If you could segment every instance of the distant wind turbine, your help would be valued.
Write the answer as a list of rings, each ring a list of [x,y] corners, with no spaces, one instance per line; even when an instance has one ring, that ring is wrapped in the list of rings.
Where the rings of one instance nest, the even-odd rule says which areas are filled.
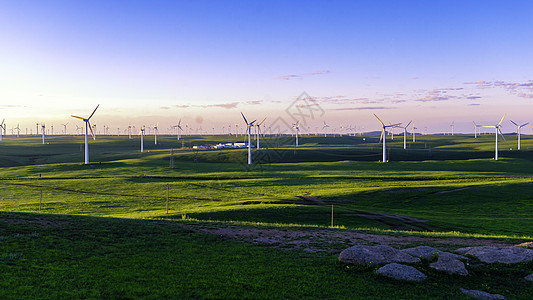
[[[380,142],[383,141],[383,163],[387,162],[386,153],[386,128],[391,127],[397,126],[401,124],[401,123],[386,125],[380,120],[378,116],[374,114],[374,115],[379,122],[381,123],[382,127]]]
[[[327,124],[326,123],[324,120],[323,131],[325,129],[324,137],[325,136],[326,138],[327,134],[327,128],[330,126]]]
[[[13,128],[17,130],[17,138],[19,138],[20,132],[20,128],[18,123],[17,126],[18,127]]]
[[[157,145],[157,141],[158,127],[158,123],[154,126],[153,130],[154,128],[154,141],[155,145]]]
[[[0,141],[4,140],[3,139],[3,134],[5,126],[4,122],[5,120],[4,118],[0,124]]]
[[[140,130],[139,134],[141,138],[140,141],[140,151],[141,153],[144,152],[144,140],[145,126],[143,125]]]
[[[481,125],[477,125],[473,120],[474,128],[475,138],[477,138],[478,131],[478,127],[481,127]]]
[[[259,140],[261,132],[261,128],[260,127],[266,119],[266,116],[261,122],[257,123],[257,149],[260,149],[260,145]]]
[[[85,123],[85,164],[89,164],[89,158],[88,139],[88,132],[90,131],[93,137],[94,140],[95,138],[94,133],[91,127],[90,120],[90,119],[94,114],[98,108],[99,104],[97,106],[92,113],[88,118],[84,118],[77,116],[71,115],[72,117],[80,119],[84,121]],[[44,125],[43,127],[43,144],[44,142]]]
[[[298,122],[294,124],[292,124],[292,129],[293,127],[296,131],[296,141],[295,145],[297,149],[299,146],[298,139],[300,128],[300,121],[296,121]]]
[[[505,116],[503,116],[498,124],[493,126],[484,126],[482,127],[490,128],[494,128],[495,130],[495,160],[498,160],[498,134],[500,134],[504,140],[505,142],[505,138],[502,133],[500,129],[501,125],[506,114],[503,115]]]
[[[45,142],[45,129],[46,127],[44,123],[41,123],[42,137],[42,143],[44,146]]]
[[[404,145],[403,147],[405,151],[406,148],[406,141],[407,133],[407,129],[412,122],[412,120],[404,127],[400,126],[398,127],[403,128],[404,132]]]
[[[521,127],[525,126],[529,124],[529,122],[521,125],[519,125],[513,121],[511,120],[509,121],[512,123],[516,126],[517,126],[518,143],[518,150],[522,149],[521,148],[521,136],[520,131]]]
[[[255,125],[256,120],[252,121],[253,122],[248,122],[243,113],[241,111],[241,114],[247,126],[248,132],[248,163],[249,165],[252,164],[251,159],[251,127]]]
[[[62,124],[64,127],[64,134],[67,135],[67,130],[66,126],[68,125],[68,122],[64,124]]]
[[[451,134],[453,137],[454,133],[454,122],[453,120],[450,126],[451,126]]]

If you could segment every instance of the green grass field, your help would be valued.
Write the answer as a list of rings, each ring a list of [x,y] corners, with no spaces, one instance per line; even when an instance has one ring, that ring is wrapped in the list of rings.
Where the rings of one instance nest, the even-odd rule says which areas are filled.
[[[149,136],[145,141],[145,152],[140,154],[138,138],[102,136],[90,142],[91,165],[83,165],[82,136],[51,136],[43,146],[39,137],[5,138],[0,144],[0,270],[3,288],[0,294],[3,298],[342,298],[461,298],[458,287],[482,289],[524,299],[533,293],[533,287],[516,279],[533,272],[533,264],[473,269],[486,279],[445,276],[423,266],[432,279],[422,284],[399,283],[379,277],[370,270],[342,265],[336,261],[338,253],[291,251],[224,238],[190,229],[208,226],[232,226],[310,230],[326,229],[331,223],[332,205],[335,229],[342,232],[367,232],[397,235],[445,236],[459,238],[472,237],[517,242],[533,240],[533,138],[522,135],[522,151],[516,151],[516,137],[510,136],[500,144],[500,161],[494,161],[494,136],[451,136],[420,136],[404,150],[402,136],[387,141],[389,163],[380,163],[382,149],[377,137],[300,137],[300,147],[295,150],[293,137],[266,137],[261,139],[262,150],[253,150],[253,166],[246,165],[246,149],[210,150],[192,150],[191,146],[238,141],[233,137],[185,137],[179,143],[175,137],[159,136],[157,146]],[[424,222],[404,222],[395,214],[418,219]],[[170,169],[171,151],[175,167]],[[169,211],[166,212],[167,186]]]

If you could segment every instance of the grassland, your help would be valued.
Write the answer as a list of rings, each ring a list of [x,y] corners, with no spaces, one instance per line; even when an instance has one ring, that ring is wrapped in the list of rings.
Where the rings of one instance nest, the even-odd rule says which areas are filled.
[[[460,237],[475,236],[512,243],[533,239],[533,138],[522,136],[522,151],[515,150],[516,142],[512,136],[500,144],[500,161],[493,161],[494,135],[484,135],[477,139],[470,136],[451,136],[420,136],[404,150],[401,136],[389,142],[389,163],[379,163],[381,148],[376,137],[300,137],[301,148],[294,149],[292,137],[266,137],[260,141],[265,149],[253,151],[254,165],[246,166],[246,150],[192,150],[191,146],[237,141],[234,137],[186,137],[179,143],[175,137],[159,136],[157,145],[147,138],[144,153],[139,153],[139,140],[125,137],[100,137],[90,143],[91,165],[83,165],[82,137],[52,136],[44,146],[38,137],[7,138],[0,142],[0,237],[0,268],[4,283],[3,297],[14,298],[29,294],[33,298],[243,298],[344,298],[348,297],[459,298],[458,287],[483,289],[525,299],[533,289],[516,278],[533,272],[533,265],[474,269],[486,279],[459,279],[435,273],[425,266],[433,279],[421,285],[401,284],[378,277],[369,270],[337,264],[335,253],[293,251],[225,239],[195,230],[204,226],[251,226],[283,228],[287,230],[316,230],[330,226],[332,205],[336,230],[402,235],[424,235]],[[424,222],[408,222],[394,215],[415,218]],[[169,193],[169,209],[166,213],[167,186]],[[170,169],[171,149],[175,167]]]

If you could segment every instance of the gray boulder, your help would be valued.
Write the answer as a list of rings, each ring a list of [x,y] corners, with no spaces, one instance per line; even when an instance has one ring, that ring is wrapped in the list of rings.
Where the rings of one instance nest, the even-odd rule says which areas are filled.
[[[464,263],[459,260],[452,254],[445,252],[441,252],[439,255],[438,261],[430,264],[430,267],[436,269],[436,270],[445,272],[452,275],[460,275],[465,276],[469,274],[465,267]]]
[[[483,262],[488,263],[502,263],[509,264],[532,261],[533,259],[533,249],[528,249],[517,247],[503,247],[483,246],[478,247],[469,247],[458,249],[457,252],[464,255],[471,255],[476,257]]]
[[[425,274],[413,267],[400,264],[396,263],[391,263],[380,268],[375,272],[378,274],[399,280],[414,281],[420,282],[426,279],[427,277]]]
[[[360,265],[374,265],[394,262],[413,263],[419,263],[421,259],[416,258],[397,249],[383,245],[372,246],[362,245],[357,245],[342,251],[339,256],[339,261],[346,263]]]
[[[497,294],[491,294],[483,291],[475,290],[468,290],[461,288],[461,292],[467,295],[477,299],[491,300],[496,299],[505,299],[505,297],[501,295]]]
[[[409,248],[401,250],[403,252],[422,259],[427,260],[431,260],[434,256],[438,256],[442,253],[446,253],[449,256],[451,256],[459,260],[465,260],[469,259],[463,256],[447,252],[441,251],[435,248],[428,246],[416,246],[418,247]]]
[[[531,274],[525,277],[524,278],[525,280],[533,282],[533,274]]]
[[[401,250],[401,251],[410,255],[416,257],[426,260],[430,260],[431,259],[439,254],[440,250],[434,248],[429,246],[416,246],[418,247],[409,248]]]

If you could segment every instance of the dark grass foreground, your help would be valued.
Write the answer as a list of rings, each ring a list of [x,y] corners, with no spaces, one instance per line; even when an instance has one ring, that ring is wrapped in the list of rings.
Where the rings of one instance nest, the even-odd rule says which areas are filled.
[[[533,271],[533,264],[510,267],[502,266],[473,268],[467,279],[435,273],[426,265],[419,266],[430,278],[424,283],[406,283],[380,277],[374,273],[375,268],[352,267],[337,262],[337,255],[290,251],[225,240],[213,235],[193,233],[178,222],[169,222],[74,216],[0,213],[0,299],[10,299],[145,298],[213,298],[234,299],[251,298],[260,299],[283,298],[343,298],[456,299],[467,298],[460,293],[459,288],[478,289],[503,294],[511,298],[528,299],[533,293],[533,285],[522,278],[528,270]]]

